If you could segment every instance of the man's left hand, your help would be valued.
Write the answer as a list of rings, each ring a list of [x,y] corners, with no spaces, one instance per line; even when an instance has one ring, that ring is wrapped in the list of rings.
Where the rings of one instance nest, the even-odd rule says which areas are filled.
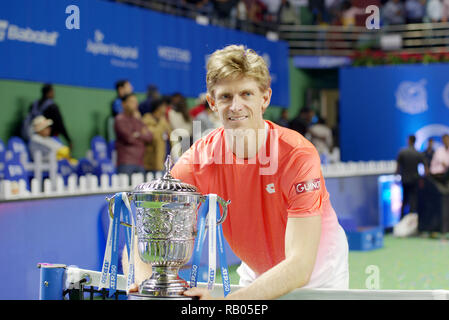
[[[194,287],[184,292],[184,295],[193,297],[195,296],[199,297],[200,300],[205,300],[220,299],[211,296],[209,290],[205,289],[207,288],[202,288]]]

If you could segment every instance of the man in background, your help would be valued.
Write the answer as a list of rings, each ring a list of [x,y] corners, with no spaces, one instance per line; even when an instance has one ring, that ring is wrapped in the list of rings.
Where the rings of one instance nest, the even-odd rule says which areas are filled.
[[[432,158],[432,161],[430,167],[430,173],[441,182],[445,183],[449,181],[449,134],[444,134],[442,137],[443,145],[436,150]]]
[[[53,86],[50,84],[45,84],[41,90],[41,99],[37,100],[30,106],[28,114],[24,121],[22,132],[22,137],[28,142],[34,132],[32,121],[38,116],[42,116],[52,121],[52,123],[50,135],[54,137],[58,137],[62,134],[72,150],[72,141],[66,129],[63,118],[60,112],[59,106],[54,101],[55,94]]]
[[[116,136],[117,164],[117,173],[126,173],[131,178],[132,173],[145,173],[144,164],[145,145],[152,141],[152,135],[141,119],[141,116],[138,110],[138,101],[136,96],[132,93],[126,95],[122,98],[123,112],[117,115],[114,122],[114,128]]]
[[[415,147],[416,138],[413,134],[408,137],[408,146],[400,150],[397,159],[397,166],[396,173],[400,175],[403,191],[403,198],[401,212],[401,221],[395,226],[394,233],[397,236],[407,236],[412,234],[416,231],[417,225],[417,212],[418,190],[418,184],[419,178],[418,165],[423,164],[425,168],[425,173],[428,174],[428,165],[424,155],[416,150]],[[405,208],[409,206],[408,215],[405,214]]]
[[[112,102],[111,107],[111,109],[113,117],[117,116],[117,115],[123,111],[122,98],[127,95],[132,93],[133,91],[133,87],[131,83],[127,80],[123,79],[125,80],[120,80],[116,82],[115,86],[117,95],[116,99]]]

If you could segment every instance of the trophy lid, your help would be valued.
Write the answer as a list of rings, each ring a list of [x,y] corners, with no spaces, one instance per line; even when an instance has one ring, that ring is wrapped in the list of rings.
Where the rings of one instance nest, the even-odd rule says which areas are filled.
[[[170,172],[173,165],[170,155],[168,155],[164,164],[165,170],[164,174],[162,178],[139,184],[134,188],[133,193],[144,193],[161,192],[165,192],[169,193],[173,192],[192,193],[198,193],[197,189],[195,186],[185,183],[180,180],[173,177]]]

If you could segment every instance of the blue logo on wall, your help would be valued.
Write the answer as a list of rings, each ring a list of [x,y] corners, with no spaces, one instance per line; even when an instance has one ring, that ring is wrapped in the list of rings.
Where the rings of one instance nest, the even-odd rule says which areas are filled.
[[[427,92],[425,87],[426,83],[426,80],[422,80],[418,82],[406,81],[401,82],[395,94],[396,98],[396,106],[402,111],[406,113],[413,114],[417,114],[425,111],[428,109],[427,98]]]

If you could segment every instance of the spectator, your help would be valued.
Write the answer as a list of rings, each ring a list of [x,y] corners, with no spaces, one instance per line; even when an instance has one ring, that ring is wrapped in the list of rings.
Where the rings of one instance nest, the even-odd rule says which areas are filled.
[[[199,113],[203,112],[206,108],[207,103],[206,99],[206,95],[205,93],[201,93],[197,99],[196,104],[196,106],[191,109],[190,108],[189,114],[192,119],[195,119]]]
[[[32,155],[35,155],[36,152],[40,151],[42,156],[42,162],[46,163],[50,162],[50,157],[55,155],[57,160],[66,159],[73,165],[76,165],[78,161],[70,157],[70,149],[66,146],[58,139],[51,136],[51,131],[53,123],[52,119],[48,119],[41,115],[40,115],[33,119],[32,125],[33,131],[29,144],[29,148]]]
[[[341,20],[341,24],[344,26],[355,26],[356,24],[356,16],[360,14],[364,14],[364,10],[355,6],[354,1],[350,1],[348,0],[343,2],[342,7]]]
[[[172,143],[179,142],[173,146],[172,151],[172,158],[176,161],[181,154],[189,148],[192,142],[192,133],[193,129],[192,124],[192,120],[187,109],[186,99],[183,95],[179,93],[174,93],[171,98],[171,104],[169,108],[168,107],[167,117],[170,125],[173,130],[171,138]]]
[[[443,4],[442,6],[441,0],[430,0],[427,2],[426,13],[426,18],[427,22],[431,22],[433,23],[440,22],[442,18]]]
[[[406,0],[405,4],[406,16],[406,22],[409,23],[422,23],[425,15],[425,0]]]
[[[212,0],[212,3],[215,15],[218,20],[219,23],[227,22],[230,17],[232,9],[236,6],[237,2],[236,0]]]
[[[312,23],[316,25],[320,24],[324,21],[325,13],[325,1],[323,0],[316,0],[312,1],[309,1],[309,9],[313,16],[313,21]]]
[[[22,130],[22,135],[25,141],[29,141],[30,137],[34,132],[32,127],[32,123],[33,119],[40,115],[44,116],[47,120],[48,119],[52,120],[51,132],[50,135],[54,137],[59,137],[59,134],[63,136],[72,149],[72,141],[66,129],[60,110],[58,106],[54,101],[54,87],[50,84],[46,84],[42,87],[41,92],[42,94],[40,99],[35,101],[29,108],[29,112],[26,118],[25,118]]]
[[[437,148],[433,156],[430,167],[430,174],[434,175],[444,182],[449,179],[449,134],[445,134],[442,136],[443,146]]]
[[[169,100],[166,98],[159,98],[152,101],[150,112],[144,114],[142,120],[152,134],[153,138],[150,144],[146,146],[144,158],[144,167],[146,171],[150,171],[152,172],[164,170],[164,164],[167,153],[167,143],[171,132],[171,128],[166,118],[166,109],[167,109]]]
[[[403,200],[401,212],[401,220],[405,215],[405,208],[408,204],[410,213],[417,213],[418,179],[419,181],[418,164],[424,163],[426,175],[428,172],[428,167],[427,162],[423,154],[417,151],[415,148],[416,137],[412,134],[408,139],[408,146],[400,150],[397,159],[397,166],[396,173],[400,174],[403,191]]]
[[[132,93],[133,91],[133,87],[131,83],[127,80],[120,80],[116,82],[115,86],[117,95],[116,99],[112,102],[111,107],[113,117],[117,116],[117,115],[123,111],[122,98],[127,95]]]
[[[277,20],[277,14],[280,8],[281,4],[281,0],[261,0],[261,1],[264,5],[266,8],[266,10],[265,21],[270,22],[276,22]]]
[[[442,12],[442,16],[441,21],[444,22],[448,22],[449,20],[449,0],[443,0],[442,5],[443,7]]]
[[[433,142],[433,138],[430,138],[429,137],[427,146],[423,154],[427,161],[427,163],[429,166],[429,168],[434,154]]]
[[[214,129],[215,129],[221,126],[221,123],[218,114],[212,111],[204,95],[204,105],[205,107],[203,111],[199,113],[195,119],[200,122],[200,125],[202,136],[204,136]]]
[[[250,21],[255,24],[259,24],[264,22],[266,7],[264,3],[262,1],[258,0],[254,0],[250,2],[249,7],[249,12],[248,16]]]
[[[406,15],[404,6],[401,0],[388,0],[383,7],[382,13],[383,12],[384,23],[387,25],[393,25],[404,24]]]
[[[332,131],[326,124],[324,119],[320,117],[317,123],[310,126],[308,131],[310,135],[310,140],[314,145],[321,156],[326,156],[330,154],[333,146],[333,136]]]
[[[149,144],[152,140],[152,135],[143,122],[142,122],[140,114],[138,110],[138,104],[137,97],[132,93],[123,96],[122,100],[123,112],[118,114],[115,118],[114,124],[114,128],[116,136],[116,140],[115,144],[117,152],[117,173],[126,173],[130,178],[133,173],[145,173],[144,164],[143,160],[145,151],[145,145]]]
[[[239,0],[239,1],[236,6],[236,16],[237,26],[236,24],[237,29],[244,30],[246,30],[246,22],[248,19],[248,14],[247,1],[241,0]]]
[[[278,16],[277,21],[282,24],[300,24],[300,20],[297,12],[295,7],[291,4],[289,0],[282,0],[278,13]]]
[[[158,89],[155,85],[149,85],[147,89],[147,95],[146,99],[139,104],[139,112],[140,112],[142,116],[149,112],[150,112],[151,106],[152,101],[153,101],[160,98],[160,93]]]
[[[277,124],[281,125],[279,126],[287,127],[289,126],[288,113],[288,109],[283,109],[281,112],[280,118],[278,119]]]
[[[298,132],[305,137],[308,132],[308,129],[310,125],[315,114],[315,113],[312,109],[308,107],[303,107],[300,111],[297,117],[292,120],[289,125],[289,128]]]
[[[325,2],[326,7],[326,11],[328,15],[328,20],[331,25],[337,25],[341,24],[341,14],[343,5],[345,1],[343,0],[329,0]]]

